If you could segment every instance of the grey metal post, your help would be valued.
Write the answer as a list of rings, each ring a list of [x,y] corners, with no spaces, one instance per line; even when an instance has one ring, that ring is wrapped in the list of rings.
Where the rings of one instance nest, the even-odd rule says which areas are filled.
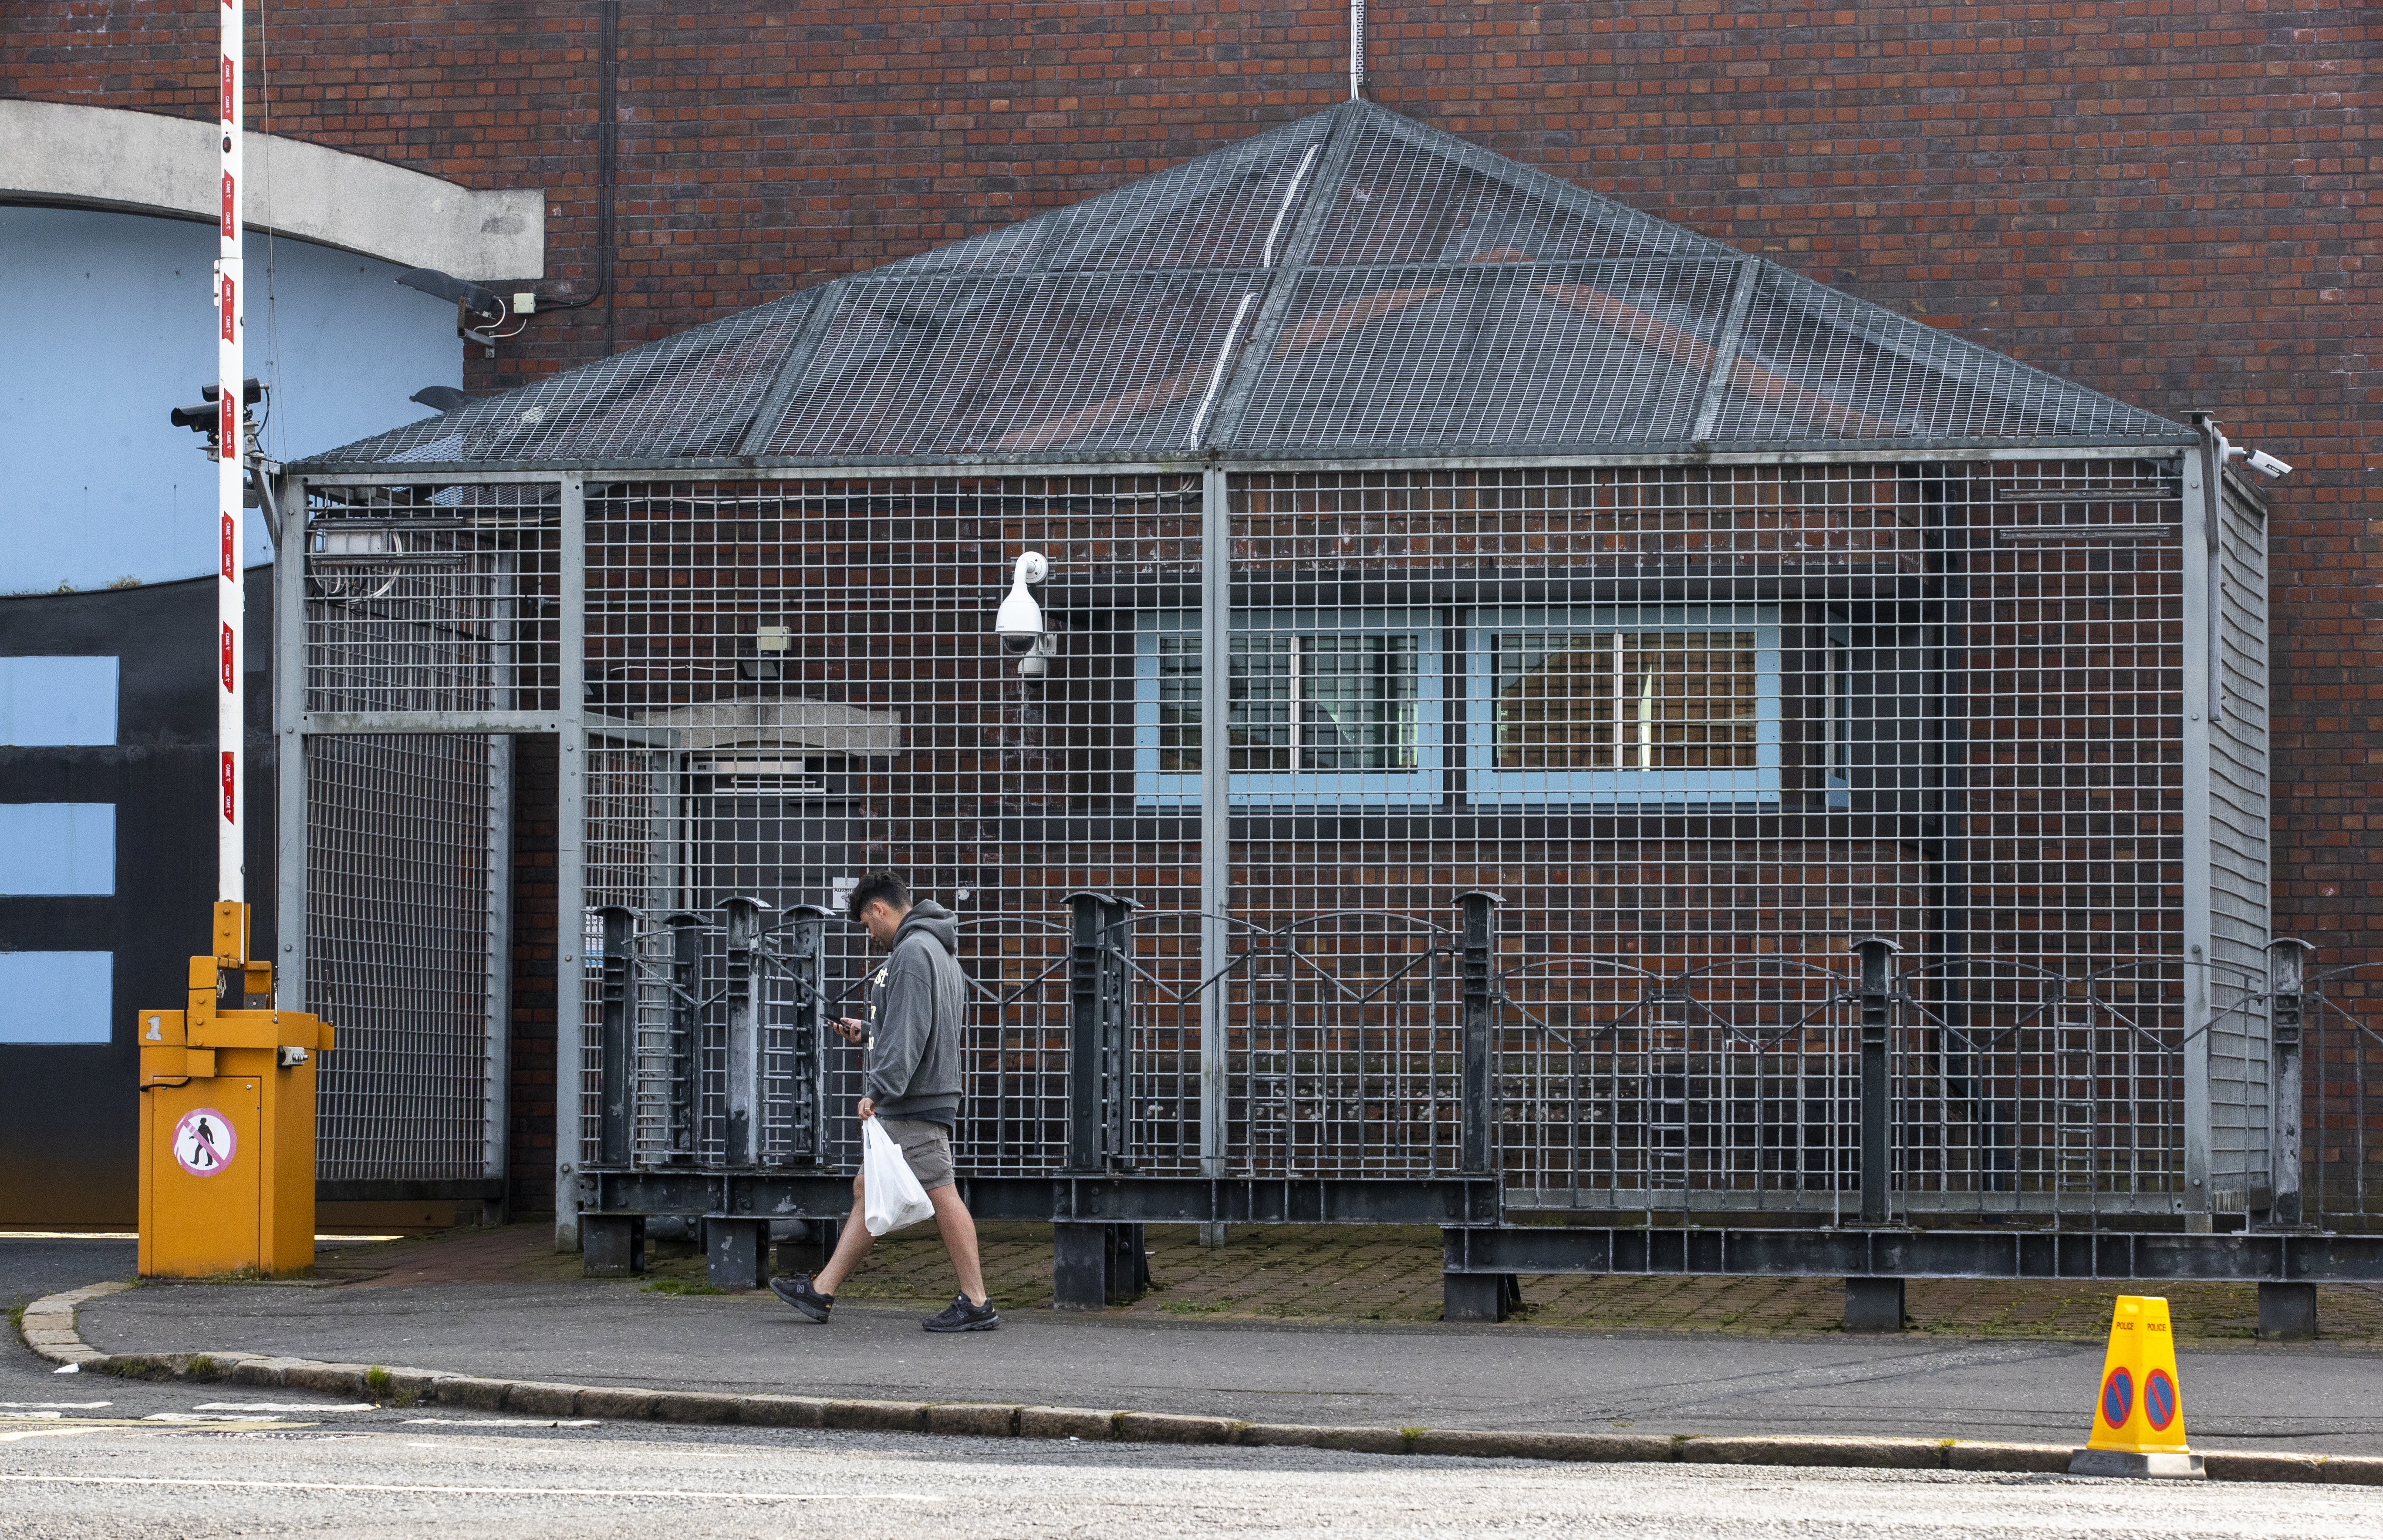
[[[1496,910],[1502,901],[1499,895],[1482,891],[1461,894],[1461,966],[1460,1170],[1466,1175],[1487,1175],[1492,1170],[1492,1074],[1494,966],[1496,944]]]
[[[796,905],[783,960],[793,979],[793,1017],[789,1058],[790,1137],[789,1158],[817,1164],[822,1160],[827,1025],[824,928],[833,917],[823,906]]]
[[[488,882],[487,987],[488,1027],[484,1053],[484,1175],[499,1181],[506,1177],[510,1163],[510,1108],[512,869],[511,865],[514,790],[514,745],[511,735],[496,734],[488,736],[490,817],[487,836]],[[509,1209],[509,1195],[499,1206]]]
[[[2281,938],[2271,941],[2266,950],[2271,1054],[2270,1224],[2278,1228],[2303,1224],[2303,1024],[2305,962],[2313,944],[2296,939]]]
[[[606,1167],[619,1171],[630,1164],[634,1098],[634,960],[632,955],[637,918],[633,910],[611,905],[598,910],[602,935],[599,984],[599,1157]]]
[[[1126,1163],[1129,1153],[1130,1070],[1128,1059],[1126,978],[1132,900],[1080,891],[1067,896],[1070,913],[1069,1001],[1069,1115],[1067,1170],[1085,1173],[1109,1170]]]
[[[691,1163],[696,1153],[696,1121],[702,942],[699,916],[680,911],[664,920],[673,934],[673,957],[666,1058],[668,1079],[664,1140],[667,1160]]]
[[[723,903],[726,934],[725,981],[725,1107],[724,1164],[732,1167],[759,1165],[761,1146],[762,1100],[761,1035],[754,975],[754,951],[759,927],[759,914],[769,906],[759,899],[732,897]]]
[[[1860,1132],[1861,1219],[1864,1224],[1883,1225],[1891,1219],[1893,1098],[1890,1043],[1891,1001],[1894,986],[1892,959],[1900,947],[1889,939],[1871,937],[1853,943],[1859,959],[1861,1128]]]
[[[2210,578],[2222,490],[2222,469],[2214,418],[2194,413],[2203,444],[2183,456],[2181,556],[2183,627],[2181,743],[2183,862],[2182,928],[2185,1008],[2183,1043],[2183,1210],[2188,1232],[2207,1233],[2214,1201],[2210,1179],[2212,1117],[2210,1055],[2214,1013],[2213,837],[2212,812],[2213,744],[2210,720],[2217,681],[2212,675],[2210,641],[2218,619],[2213,612]]]
[[[558,955],[556,974],[554,1070],[557,1250],[578,1250],[580,1190],[576,1174],[583,1137],[584,975],[586,800],[585,715],[586,552],[585,484],[581,474],[565,474],[560,482],[558,701],[559,770],[556,846]]]
[[[1231,617],[1231,522],[1227,474],[1213,465],[1204,474],[1203,487],[1201,912],[1201,979],[1211,980],[1200,998],[1201,1152],[1203,1175],[1214,1177],[1226,1174],[1229,1091],[1228,1063],[1229,982],[1224,975],[1233,951],[1229,921],[1232,907],[1229,821],[1229,680]]]
[[[277,499],[281,510],[280,537],[276,547],[273,649],[274,726],[277,743],[276,899],[277,963],[274,997],[278,1009],[302,1013],[305,1008],[308,885],[308,834],[305,737],[303,731],[305,697],[305,561],[308,496],[303,477],[284,477]]]

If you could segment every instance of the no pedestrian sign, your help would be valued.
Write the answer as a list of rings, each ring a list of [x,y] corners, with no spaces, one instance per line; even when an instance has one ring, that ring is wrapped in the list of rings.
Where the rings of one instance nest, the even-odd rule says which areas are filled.
[[[192,1175],[204,1177],[216,1175],[231,1164],[236,1149],[236,1138],[230,1124],[216,1108],[199,1108],[183,1115],[173,1133],[173,1151],[179,1164]]]

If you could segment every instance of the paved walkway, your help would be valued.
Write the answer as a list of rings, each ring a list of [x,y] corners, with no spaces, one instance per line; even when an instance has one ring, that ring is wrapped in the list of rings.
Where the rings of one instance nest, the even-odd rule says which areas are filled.
[[[1253,1231],[1241,1263],[1156,1232],[1154,1268],[1167,1289],[1142,1306],[1099,1316],[1060,1316],[1023,1300],[1032,1234],[999,1235],[994,1287],[1009,1315],[1003,1332],[955,1338],[926,1337],[915,1324],[928,1300],[906,1306],[866,1294],[949,1289],[918,1253],[932,1241],[895,1244],[826,1329],[803,1324],[768,1297],[669,1293],[640,1282],[586,1282],[527,1226],[326,1258],[347,1287],[186,1286],[147,1287],[94,1300],[82,1312],[83,1339],[108,1352],[235,1350],[588,1384],[902,1398],[1006,1401],[1203,1413],[1281,1422],[1661,1433],[1790,1432],[2058,1441],[2082,1436],[2098,1375],[2100,1340],[1963,1340],[1948,1325],[1883,1339],[1783,1330],[1774,1322],[1834,1323],[1834,1293],[1813,1285],[1773,1286],[1772,1317],[1749,1305],[1719,1330],[1680,1330],[1747,1301],[1673,1279],[1668,1332],[1410,1324],[1395,1317],[1414,1296],[1409,1237],[1340,1232],[1332,1256],[1292,1250],[1293,1232]],[[2230,1346],[2204,1337],[2181,1361],[2189,1424],[2196,1444],[2383,1455],[2383,1353],[2353,1346]],[[1566,1281],[1534,1319],[1614,1310],[1636,1299],[1647,1280],[1611,1282],[1603,1294]],[[1299,1323],[1229,1313],[1249,1303],[1299,1311]],[[665,1269],[701,1275],[690,1261]]]
[[[1122,1314],[1200,1320],[1314,1320],[1350,1323],[1438,1323],[1441,1306],[1439,1232],[1414,1227],[1289,1226],[1235,1228],[1223,1248],[1202,1248],[1189,1226],[1148,1228],[1155,1289]],[[1834,1279],[1531,1276],[1525,1279],[1521,1324],[1593,1330],[1835,1334],[1842,1324],[1842,1286]],[[2101,1344],[2106,1333],[2114,1297],[2122,1292],[2165,1292],[2181,1341],[2248,1344],[2257,1324],[2253,1285],[2071,1283],[1918,1280],[1907,1289],[1912,1331],[1968,1340],[2012,1337]],[[546,1225],[525,1225],[325,1253],[319,1273],[377,1288],[439,1282],[561,1282],[579,1277],[578,1258],[555,1254]],[[845,1292],[853,1299],[945,1302],[957,1288],[939,1240],[926,1226],[882,1244]],[[1011,1311],[1046,1306],[1052,1294],[1050,1226],[1003,1223],[982,1228],[987,1287]],[[2383,1349],[2383,1287],[2329,1286],[2320,1288],[2320,1320],[2327,1341]],[[669,1287],[702,1287],[703,1263],[691,1246],[656,1244],[648,1280]]]

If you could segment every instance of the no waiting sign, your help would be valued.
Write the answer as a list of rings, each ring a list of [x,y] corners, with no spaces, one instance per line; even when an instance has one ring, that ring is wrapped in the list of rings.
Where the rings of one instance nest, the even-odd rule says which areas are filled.
[[[187,1113],[178,1123],[172,1140],[174,1153],[179,1164],[188,1172],[202,1177],[216,1175],[231,1164],[236,1149],[236,1138],[230,1122],[214,1108],[199,1108]]]

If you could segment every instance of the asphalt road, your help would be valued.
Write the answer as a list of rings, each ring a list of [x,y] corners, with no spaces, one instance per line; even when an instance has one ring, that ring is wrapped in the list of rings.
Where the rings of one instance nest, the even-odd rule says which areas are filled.
[[[35,1425],[0,1430],[0,1536],[196,1536],[253,1534],[490,1537],[566,1534],[575,1540],[784,1534],[1004,1536],[1131,1534],[1142,1540],[1181,1535],[1611,1535],[1710,1540],[1715,1535],[1957,1537],[2273,1536],[2302,1540],[2370,1540],[2383,1522],[2383,1494],[2365,1488],[2079,1481],[2067,1478],[1411,1460],[1271,1449],[1198,1450],[784,1432],[480,1426],[323,1415],[249,1427]]]
[[[1972,1537],[2275,1536],[2281,1540],[2367,1540],[2383,1530],[2383,1488],[2100,1483],[2060,1478],[1375,1458],[1301,1449],[1192,1449],[775,1430],[535,1422],[437,1408],[370,1409],[308,1393],[63,1375],[14,1341],[0,1346],[0,1537],[294,1534],[651,1540],[759,1534],[1026,1535],[1538,1535]],[[719,1341],[707,1373],[741,1355],[754,1383],[784,1383],[788,1363],[881,1364],[893,1376],[952,1376],[956,1364],[1014,1374],[1072,1340],[1091,1343],[1112,1369],[1143,1349],[1178,1345],[1173,1369],[1122,1370],[1154,1393],[1217,1349],[1216,1328],[1131,1329],[1056,1319],[935,1347],[902,1312],[856,1312],[827,1333],[792,1336],[759,1301],[643,1297],[621,1288],[598,1329],[633,1328],[652,1352],[703,1332]],[[453,1323],[491,1312],[456,1311],[453,1290],[373,1290],[389,1307],[335,1290],[154,1288],[129,1295],[164,1323],[313,1330],[359,1308],[422,1341],[453,1347],[550,1315],[535,1299],[458,1337]],[[1427,1381],[1446,1349],[1488,1334],[1290,1332],[1246,1333],[1244,1363],[1284,1359],[1293,1378],[1350,1358],[1392,1362],[1409,1379]],[[0,1289],[16,1300],[110,1276],[108,1243],[0,1241]],[[1747,1358],[1764,1343],[1722,1343],[1751,1384],[1777,1372]],[[1945,1348],[1923,1341],[1888,1365],[1906,1378]],[[1707,1406],[1726,1387],[1680,1384],[1675,1396]],[[1858,1344],[1835,1368],[1883,1361]],[[517,1350],[552,1354],[543,1331]]]
[[[644,1293],[635,1282],[456,1286],[359,1290],[196,1286],[148,1288],[93,1300],[80,1314],[84,1339],[109,1351],[244,1350],[572,1383],[930,1399],[986,1400],[1225,1415],[1254,1421],[1571,1431],[1881,1434],[2052,1442],[2082,1440],[2102,1364],[2100,1345],[2015,1341],[1978,1343],[1916,1335],[1888,1338],[1597,1334],[1524,1326],[1322,1326],[1014,1313],[1000,1332],[941,1338],[919,1331],[916,1312],[846,1300],[829,1327],[807,1325],[768,1296],[675,1297]],[[2181,1364],[2188,1425],[2197,1445],[2383,1455],[2383,1355],[2326,1347],[2248,1347],[2185,1353]]]

